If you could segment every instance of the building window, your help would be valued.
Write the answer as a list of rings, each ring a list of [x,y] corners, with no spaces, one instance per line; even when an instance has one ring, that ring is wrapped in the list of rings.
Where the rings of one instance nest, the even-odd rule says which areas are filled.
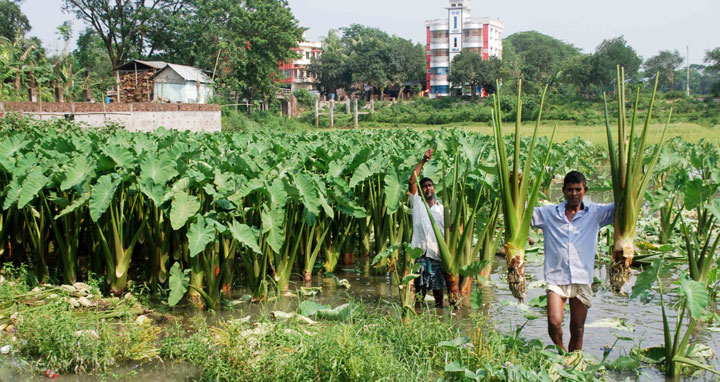
[[[454,38],[453,45],[454,48],[457,48],[457,38]]]
[[[457,29],[457,16],[454,16],[454,29]]]

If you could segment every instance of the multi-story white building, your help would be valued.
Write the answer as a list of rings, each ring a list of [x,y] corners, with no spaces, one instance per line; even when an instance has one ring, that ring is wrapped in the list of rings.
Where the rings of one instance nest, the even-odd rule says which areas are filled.
[[[502,32],[505,25],[498,20],[486,17],[475,18],[470,16],[470,0],[449,0],[448,15],[446,19],[426,20],[427,42],[426,48],[427,60],[427,78],[426,88],[430,97],[447,96],[452,85],[448,80],[449,68],[453,58],[463,50],[468,50],[480,54],[486,60],[491,56],[502,58]]]
[[[289,86],[292,91],[302,88],[312,91],[315,87],[315,76],[307,72],[307,68],[313,58],[318,58],[322,52],[322,43],[318,41],[300,41],[297,48],[291,49],[300,55],[300,57],[289,62],[280,62],[279,69],[284,77],[280,81],[285,87]]]

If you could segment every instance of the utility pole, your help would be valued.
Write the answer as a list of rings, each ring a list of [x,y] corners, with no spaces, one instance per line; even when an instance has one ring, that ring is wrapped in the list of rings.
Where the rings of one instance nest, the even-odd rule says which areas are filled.
[[[689,98],[690,94],[690,72],[689,53],[689,46],[686,46],[686,51],[687,69],[686,88],[686,94]]]

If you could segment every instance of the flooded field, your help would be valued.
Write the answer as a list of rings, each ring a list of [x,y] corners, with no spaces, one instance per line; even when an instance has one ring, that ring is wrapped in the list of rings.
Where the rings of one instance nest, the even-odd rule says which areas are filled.
[[[598,265],[595,272],[596,281],[593,287],[595,298],[587,319],[584,338],[584,353],[598,359],[602,359],[604,350],[613,345],[618,337],[632,338],[617,341],[608,359],[629,354],[632,348],[657,346],[663,344],[663,331],[660,307],[655,299],[646,305],[639,300],[613,294],[609,288],[604,265]],[[486,315],[498,331],[510,335],[522,326],[521,336],[527,339],[539,339],[549,345],[545,309],[532,301],[545,295],[542,266],[542,241],[528,249],[526,270],[528,281],[527,305],[519,306],[508,289],[505,279],[505,259],[497,255],[489,284],[482,288],[483,309],[472,309],[467,303],[454,313],[448,307],[437,310],[421,303],[417,305],[417,310],[429,309],[444,319],[470,324],[477,315]],[[399,303],[398,288],[391,283],[390,276],[373,272],[368,258],[359,258],[353,265],[343,267],[331,278],[315,274],[311,285],[320,291],[312,298],[318,303],[335,306],[354,300],[363,302],[365,306],[389,314],[397,314],[391,308]],[[191,381],[200,379],[201,372],[191,365],[169,362],[149,362],[151,363],[125,365],[99,375],[59,375],[58,381],[88,381],[121,380],[138,382],[153,381]],[[234,291],[236,305],[231,309],[222,309],[213,313],[176,309],[173,314],[185,317],[186,322],[200,317],[212,323],[224,320],[250,317],[253,321],[269,311],[295,312],[298,308],[298,296],[291,293],[272,299],[264,304],[252,304],[243,300],[244,291]],[[0,356],[0,381],[31,380],[48,380],[44,375],[15,374],[24,367],[18,360],[9,356]],[[615,380],[654,381],[670,380],[657,368],[646,366],[632,371],[610,371],[610,377]],[[705,327],[698,330],[691,342],[706,344],[717,354],[720,349],[720,327]],[[597,202],[608,202],[612,195],[606,192],[590,192],[587,197]],[[710,373],[698,373],[684,380],[699,381],[715,380]],[[290,285],[290,291],[299,291],[304,284],[298,275],[294,275]],[[635,270],[624,292],[629,293],[639,270]],[[569,339],[568,312],[564,320],[565,342]],[[668,309],[671,326],[676,317],[676,311]],[[682,269],[677,269],[666,283],[670,285]],[[554,186],[550,197],[557,200],[560,195]],[[720,364],[713,356],[709,363],[717,369]],[[337,280],[349,281],[349,288],[338,285]],[[526,320],[529,310],[539,318],[532,320]],[[675,295],[669,294],[669,307],[674,301]],[[600,251],[605,244],[602,237],[599,244]]]
[[[596,277],[600,280],[594,285],[595,297],[593,305],[588,314],[584,339],[584,352],[600,360],[603,355],[603,347],[612,345],[617,336],[630,337],[632,341],[622,340],[617,343],[608,359],[613,359],[622,354],[628,354],[634,346],[646,347],[660,345],[663,340],[663,334],[660,307],[655,303],[645,304],[636,299],[613,295],[606,285],[605,268],[596,268]],[[435,311],[447,320],[457,320],[470,322],[475,314],[487,314],[496,328],[503,333],[514,333],[518,325],[524,326],[521,335],[528,339],[539,338],[546,344],[551,344],[547,332],[544,308],[528,307],[540,318],[528,321],[524,316],[528,313],[517,306],[503,278],[504,259],[497,256],[489,287],[483,288],[483,310],[478,310],[465,306],[453,314],[448,307]],[[369,272],[368,259],[357,260],[356,268],[339,271],[335,276],[350,281],[351,288],[337,287],[334,279],[315,277],[311,285],[323,288],[315,297],[316,302],[333,306],[343,304],[350,299],[361,300],[369,307],[375,307],[381,311],[388,311],[391,304],[398,302],[397,289],[385,275],[375,275]],[[191,381],[199,379],[199,371],[190,366],[182,364],[153,362],[148,364],[122,366],[99,376],[85,375],[60,375],[58,381],[88,382],[93,381],[115,380],[139,382],[160,381]],[[183,314],[190,316],[203,316],[210,321],[247,317],[258,318],[264,309],[291,312],[297,310],[298,301],[297,297],[283,296],[266,305],[242,303],[235,309],[210,313],[189,311]],[[543,295],[542,278],[542,256],[531,256],[526,267],[529,276],[528,301]],[[611,372],[611,378],[618,380],[649,381],[669,381],[660,370],[652,367],[645,367],[634,371]],[[693,341],[708,345],[716,354],[720,349],[718,328],[703,328]],[[0,357],[0,381],[15,381],[19,377],[13,373],[13,360]],[[703,381],[715,380],[710,374],[701,373],[684,380]],[[20,375],[20,380],[47,381],[45,376]],[[569,340],[568,325],[569,314],[565,314],[564,327],[566,335],[565,341]],[[304,284],[298,280],[289,290],[298,288]],[[714,358],[712,363],[716,368],[720,363]],[[672,323],[675,318],[674,312],[670,311]]]

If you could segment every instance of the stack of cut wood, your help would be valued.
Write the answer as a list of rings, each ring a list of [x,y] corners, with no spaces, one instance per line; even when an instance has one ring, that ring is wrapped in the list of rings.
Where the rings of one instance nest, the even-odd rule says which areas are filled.
[[[125,73],[120,75],[121,90],[120,101],[122,103],[127,103],[148,102],[152,101],[153,85],[152,77],[155,72],[149,71],[145,71],[141,72],[133,72]]]

